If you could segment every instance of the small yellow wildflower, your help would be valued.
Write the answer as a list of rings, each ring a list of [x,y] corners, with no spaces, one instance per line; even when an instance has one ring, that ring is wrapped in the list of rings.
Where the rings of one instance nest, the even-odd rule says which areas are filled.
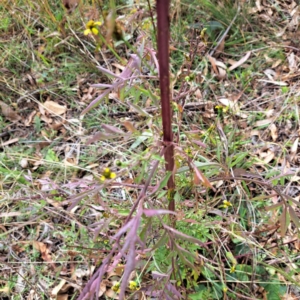
[[[117,293],[120,293],[120,284],[121,283],[117,282],[112,286],[112,290]]]
[[[235,265],[233,265],[232,267],[231,265],[230,272],[230,273],[234,273],[235,271]]]
[[[231,202],[230,202],[226,200],[224,200],[222,205],[219,207],[224,208],[232,207],[232,206]]]
[[[133,291],[137,290],[137,283],[134,281],[129,281],[129,289]]]
[[[228,287],[225,285],[223,285],[222,289],[225,294],[228,290]]]
[[[228,105],[227,107],[225,107],[221,105],[216,105],[215,108],[217,110],[220,112],[226,113],[229,109]]]
[[[114,172],[110,172],[112,171],[108,168],[105,168],[102,173],[102,176],[100,178],[101,181],[105,181],[107,179],[113,179],[117,176],[116,175]]]
[[[101,23],[102,22],[96,22],[92,20],[91,20],[87,22],[86,26],[86,30],[84,31],[84,35],[92,34],[97,35],[98,35],[99,31],[97,27],[99,25],[100,27]]]

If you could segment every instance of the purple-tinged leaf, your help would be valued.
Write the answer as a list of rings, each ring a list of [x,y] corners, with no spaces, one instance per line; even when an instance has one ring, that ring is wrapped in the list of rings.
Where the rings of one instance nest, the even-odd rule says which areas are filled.
[[[83,192],[69,198],[68,202],[71,202],[71,205],[66,209],[69,211],[71,211],[79,202],[79,201],[85,197],[97,194],[103,187],[103,185],[98,185],[93,188],[93,189],[86,191]]]
[[[167,274],[160,273],[156,271],[153,271],[151,272],[153,279],[157,279],[166,278],[170,276]]]
[[[173,284],[169,283],[167,283],[166,289],[170,292],[171,292],[173,296],[176,295],[179,299],[182,298],[183,298],[180,293]],[[174,298],[171,299],[174,300]]]
[[[124,132],[118,128],[114,126],[106,124],[102,124],[101,126],[106,132],[111,133],[124,135],[126,133]]]
[[[112,84],[94,84],[90,85],[91,87],[100,88],[112,88]]]
[[[106,95],[110,93],[111,89],[108,89],[106,90],[89,104],[82,112],[81,115],[84,115],[85,114],[89,111],[100,102],[100,100],[104,98]]]
[[[195,140],[191,140],[191,142],[203,148],[207,148],[207,145],[202,142]]]
[[[285,202],[280,202],[266,207],[265,208],[266,211],[271,211],[283,205],[284,203]]]
[[[89,139],[86,143],[87,146],[95,142],[102,140],[114,139],[115,138],[120,136],[118,135],[109,134],[101,132],[97,132],[96,134]]]
[[[77,300],[88,300],[93,299],[97,289],[97,285],[99,287],[102,280],[102,278],[107,269],[107,267],[111,258],[109,255],[103,262],[102,264],[85,286],[82,291]]]
[[[159,76],[159,65],[156,55],[156,51],[152,50],[154,49],[146,48],[148,50],[148,54],[149,53],[152,60],[156,68],[156,70]]]
[[[132,226],[128,234],[127,235],[126,240],[129,240],[130,242],[129,250],[128,251],[126,264],[123,275],[120,290],[119,299],[124,299],[125,297],[125,291],[127,287],[128,281],[131,273],[134,269],[136,265],[136,259],[135,261],[136,253],[136,244],[139,240],[138,233],[142,212],[141,208],[137,213],[133,220]]]
[[[96,67],[99,69],[99,70],[107,75],[120,79],[121,77],[117,75],[109,70],[99,66]]]
[[[152,209],[144,209],[143,212],[147,217],[151,217],[163,214],[171,214],[176,215],[178,214],[174,212],[169,210],[157,209],[158,210]]]
[[[136,216],[135,218],[134,216],[134,218],[130,220],[127,224],[120,228],[120,229],[113,237],[113,239],[116,239],[122,235],[126,232],[127,232],[128,229],[132,227],[135,221]]]

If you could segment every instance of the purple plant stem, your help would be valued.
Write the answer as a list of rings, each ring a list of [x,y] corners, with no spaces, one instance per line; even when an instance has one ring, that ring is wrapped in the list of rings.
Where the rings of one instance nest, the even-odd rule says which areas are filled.
[[[161,101],[162,113],[163,137],[164,145],[166,149],[164,157],[166,162],[166,171],[171,171],[173,174],[174,164],[174,149],[172,127],[172,113],[171,104],[170,93],[169,66],[169,39],[170,35],[169,30],[169,12],[170,0],[157,0],[156,5],[157,13],[158,51],[159,70],[160,80]],[[169,179],[167,184],[168,190],[169,210],[175,211],[175,203],[173,195],[174,194],[175,184],[174,179],[172,174]]]

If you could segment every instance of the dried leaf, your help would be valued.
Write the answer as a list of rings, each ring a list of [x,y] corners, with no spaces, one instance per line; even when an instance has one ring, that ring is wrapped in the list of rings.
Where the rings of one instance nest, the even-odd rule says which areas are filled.
[[[293,144],[291,148],[290,153],[291,161],[294,161],[295,158],[297,153],[298,148],[299,138],[296,138],[296,139]]]
[[[43,105],[43,107],[47,110],[52,114],[59,115],[61,115],[65,113],[67,109],[67,107],[59,104],[53,101],[49,100],[47,100]]]
[[[265,156],[263,160],[265,164],[267,164],[271,162],[274,158],[275,157],[275,153],[272,151],[268,151]]]
[[[231,71],[237,68],[247,61],[251,54],[251,51],[248,51],[244,57],[243,57],[238,61],[230,67],[229,68],[230,72]]]
[[[214,189],[210,182],[209,181],[199,170],[195,165],[192,166],[194,170],[194,184],[196,184],[196,185],[200,183],[201,183],[207,188],[209,188]]]
[[[58,296],[57,294],[56,300],[68,300],[68,294],[59,294]]]
[[[19,121],[21,118],[11,107],[2,101],[0,101],[0,104],[2,115],[8,119],[9,120],[13,122],[15,121]]]
[[[264,126],[269,124],[273,123],[274,119],[272,118],[267,118],[269,119],[260,120],[254,123],[253,126],[256,127]]]
[[[220,54],[224,51],[225,43],[225,37],[224,37],[221,42],[218,46],[215,51],[215,55],[213,56],[218,57],[219,57]]]
[[[26,118],[24,122],[24,124],[26,127],[31,126],[34,118],[37,112],[35,110],[31,112]]]
[[[106,289],[105,296],[111,299],[119,299],[118,293],[117,295],[112,289],[108,289],[107,291]]]
[[[66,284],[66,280],[62,279],[57,286],[56,286],[52,289],[51,296],[55,297],[56,296],[57,296],[60,291],[65,284]]]
[[[256,80],[259,82],[263,82],[272,84],[280,86],[288,86],[288,83],[281,81],[275,81],[269,80],[260,79]]]
[[[272,140],[275,142],[277,140],[278,136],[278,131],[276,126],[274,123],[270,125],[269,128],[269,129],[271,133]]]
[[[130,121],[123,121],[122,124],[129,132],[133,132],[132,133],[137,131],[137,130],[134,126]]]
[[[46,244],[42,243],[43,242],[33,241],[32,243],[34,248],[39,251],[40,251],[41,255],[43,260],[47,262],[52,262],[52,258],[50,254],[50,252]]]
[[[213,70],[216,75],[217,78],[220,79],[224,79],[226,76],[226,68],[225,64],[221,62],[216,60],[216,59],[209,55],[207,55],[208,58],[212,66]]]

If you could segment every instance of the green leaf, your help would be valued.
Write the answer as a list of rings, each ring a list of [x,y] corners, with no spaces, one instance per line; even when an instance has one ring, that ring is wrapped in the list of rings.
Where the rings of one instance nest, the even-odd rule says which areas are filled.
[[[6,176],[5,180],[6,179],[10,177],[22,184],[28,184],[28,183],[22,175],[22,173],[18,171],[12,171],[4,168],[0,166],[0,175],[4,175]]]
[[[54,162],[58,162],[59,160],[55,153],[52,149],[49,149],[47,152],[45,159],[45,160]]]
[[[169,179],[172,174],[172,173],[171,171],[167,171],[165,176],[163,180],[160,182],[159,189],[160,190],[167,185]]]
[[[279,283],[270,283],[266,285],[265,284],[264,288],[267,294],[267,300],[279,300],[283,299],[280,297],[282,296],[284,292]]]

